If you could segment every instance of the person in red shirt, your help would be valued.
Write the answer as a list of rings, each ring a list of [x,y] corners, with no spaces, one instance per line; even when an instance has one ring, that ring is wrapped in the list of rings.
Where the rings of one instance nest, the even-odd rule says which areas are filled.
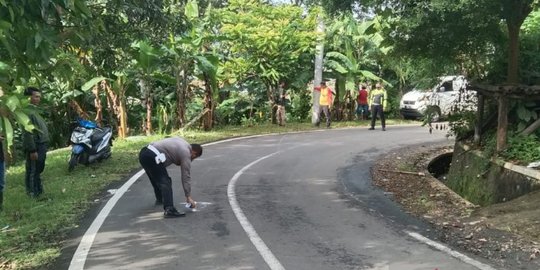
[[[368,115],[369,110],[368,99],[368,93],[366,85],[362,85],[357,97],[357,107],[356,111],[357,117],[360,120],[366,120]]]

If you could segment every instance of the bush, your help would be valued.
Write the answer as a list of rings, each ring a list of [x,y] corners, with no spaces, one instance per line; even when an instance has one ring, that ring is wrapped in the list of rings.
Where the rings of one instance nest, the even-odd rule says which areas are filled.
[[[540,160],[540,142],[539,138],[535,135],[526,136],[514,134],[508,137],[508,144],[506,149],[499,154],[506,160],[515,161],[522,164],[527,164],[531,162],[538,161]]]

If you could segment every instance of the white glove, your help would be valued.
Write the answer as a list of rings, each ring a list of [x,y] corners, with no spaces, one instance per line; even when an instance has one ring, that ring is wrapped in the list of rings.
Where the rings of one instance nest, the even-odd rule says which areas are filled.
[[[164,154],[163,153],[161,153],[157,155],[156,156],[155,158],[156,164],[164,163],[166,160],[166,158]]]

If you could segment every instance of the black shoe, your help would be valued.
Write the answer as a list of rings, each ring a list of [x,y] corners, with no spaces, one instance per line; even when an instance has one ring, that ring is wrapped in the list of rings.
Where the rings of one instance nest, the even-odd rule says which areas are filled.
[[[374,130],[374,127],[372,127],[367,130]]]
[[[169,208],[165,209],[164,213],[164,217],[167,218],[173,218],[185,216],[185,213],[183,212],[178,212],[178,210],[176,208],[172,207],[173,208]]]

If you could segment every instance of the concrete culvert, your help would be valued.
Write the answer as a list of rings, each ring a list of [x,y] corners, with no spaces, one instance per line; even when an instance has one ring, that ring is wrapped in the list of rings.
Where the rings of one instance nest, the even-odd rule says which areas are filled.
[[[446,175],[448,174],[449,170],[452,160],[453,153],[451,151],[450,153],[446,153],[438,156],[431,161],[428,165],[428,170],[431,175],[438,179],[442,181],[446,180]]]

